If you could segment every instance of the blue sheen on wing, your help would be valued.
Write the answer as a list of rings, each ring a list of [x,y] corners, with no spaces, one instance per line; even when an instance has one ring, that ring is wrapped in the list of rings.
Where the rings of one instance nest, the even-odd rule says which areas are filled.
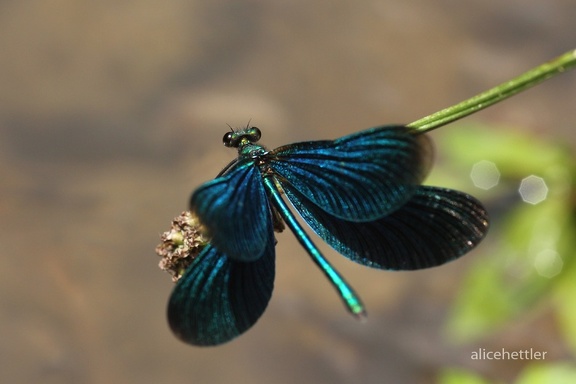
[[[230,258],[240,261],[254,261],[262,255],[269,235],[273,230],[271,213],[267,196],[263,186],[259,169],[254,164],[251,158],[235,164],[224,175],[202,185],[191,196],[190,209],[197,215],[213,245]]]
[[[403,206],[389,215],[375,221],[359,223],[339,219],[325,212],[303,195],[291,190],[286,190],[287,196],[302,217],[319,236],[337,251],[353,261],[374,268],[396,270],[413,270],[436,266],[462,256],[476,246],[486,235],[488,228],[488,219],[486,210],[474,197],[458,191],[434,187],[423,186],[418,188],[410,200]]]
[[[355,292],[323,256],[286,204],[282,191],[314,231],[338,252],[355,262],[374,268],[396,270],[411,270],[437,266],[461,256],[477,245],[488,232],[487,212],[476,199],[462,192],[420,185],[429,170],[432,154],[431,146],[426,136],[402,126],[384,126],[369,129],[331,141],[303,142],[284,146],[271,151],[258,144],[260,130],[254,127],[228,132],[223,139],[225,146],[238,149],[238,158],[225,167],[215,179],[200,186],[191,196],[190,207],[201,224],[198,231],[210,241],[188,268],[173,290],[168,306],[168,318],[171,329],[183,341],[196,345],[217,345],[235,338],[255,324],[267,306],[273,290],[275,255],[274,230],[281,231],[285,223],[338,291],[351,313],[358,316],[364,313],[362,302]]]
[[[297,143],[278,148],[270,152],[269,164],[284,189],[302,194],[328,213],[342,219],[361,222],[375,220],[397,209],[410,199],[428,171],[431,158],[431,146],[425,135],[416,135],[407,128],[400,126],[384,126],[370,129],[331,141],[318,141]]]
[[[188,343],[201,346],[217,345],[231,340],[249,329],[259,318],[266,308],[272,294],[275,271],[275,240],[271,232],[262,256],[254,262],[242,262],[232,260],[209,244],[194,261],[176,285],[171,295],[168,307],[168,321],[173,332],[182,340]]]

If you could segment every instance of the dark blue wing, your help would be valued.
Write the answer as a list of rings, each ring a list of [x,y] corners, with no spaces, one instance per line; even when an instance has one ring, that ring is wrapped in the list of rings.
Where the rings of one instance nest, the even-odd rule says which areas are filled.
[[[228,341],[243,333],[253,325],[263,313],[271,297],[275,272],[274,236],[270,234],[262,257],[252,262],[241,262],[232,260],[209,244],[194,261],[176,285],[169,300],[168,311],[168,319],[171,329],[181,340],[194,345],[217,345]]]
[[[338,219],[328,214],[302,195],[286,190],[288,197],[300,214],[316,233],[337,251],[355,262],[375,268],[397,270],[412,270],[437,266],[463,255],[476,246],[486,234],[488,229],[488,219],[486,210],[475,198],[459,191],[433,187],[423,186],[418,188],[410,200],[403,206],[389,215],[375,221],[358,223]]]
[[[428,171],[431,157],[431,147],[427,138],[422,135],[416,135],[408,128],[401,126],[385,126],[370,129],[332,141],[318,141],[298,143],[278,148],[269,153],[271,168],[284,189],[294,191],[304,195],[318,206],[330,214],[349,221],[371,221],[381,217],[397,209],[409,200]]]
[[[208,235],[212,244],[229,257],[239,261],[252,261],[258,259],[262,254],[268,238],[273,229],[270,207],[258,168],[250,160],[235,164],[224,176],[219,177],[200,186],[191,196],[190,209],[198,216]]]

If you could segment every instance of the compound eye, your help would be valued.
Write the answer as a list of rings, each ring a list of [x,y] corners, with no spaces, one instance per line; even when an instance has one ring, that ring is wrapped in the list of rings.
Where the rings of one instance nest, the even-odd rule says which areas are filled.
[[[234,132],[228,132],[224,135],[223,140],[223,142],[226,147],[234,147],[235,137]]]
[[[250,142],[254,143],[258,141],[261,137],[261,132],[259,128],[255,127],[251,127],[247,132],[249,137]]]

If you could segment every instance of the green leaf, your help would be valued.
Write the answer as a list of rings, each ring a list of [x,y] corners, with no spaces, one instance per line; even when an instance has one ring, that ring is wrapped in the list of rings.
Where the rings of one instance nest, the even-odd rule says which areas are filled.
[[[514,384],[541,384],[545,383],[558,384],[571,384],[576,383],[576,367],[574,364],[564,363],[558,363],[554,364],[533,364],[524,369],[524,370]]]
[[[554,146],[519,133],[509,132],[487,133],[484,127],[482,132],[476,129],[450,134],[448,153],[455,157],[450,162],[469,169],[471,163],[484,159],[495,162],[509,186],[514,181],[519,185],[521,179],[537,170],[548,186],[546,200],[534,205],[518,201],[507,213],[493,224],[487,240],[492,240],[492,249],[487,249],[486,242],[481,249],[485,251],[486,256],[478,259],[463,282],[448,325],[450,335],[461,340],[470,340],[481,336],[510,321],[525,311],[531,311],[536,302],[549,298],[562,281],[568,281],[558,305],[565,330],[570,333],[571,345],[576,346],[576,316],[568,298],[575,297],[576,275],[569,279],[564,278],[571,270],[570,266],[576,244],[573,235],[576,231],[573,217],[574,161],[570,154],[558,146]],[[490,191],[496,199],[499,193],[510,193],[510,190],[501,192],[502,188],[499,184]]]
[[[526,132],[510,126],[489,126],[473,123],[462,123],[458,130],[448,130],[441,135],[451,142],[450,150],[452,155],[461,159],[480,159],[488,157],[504,165],[514,173],[521,173],[540,172],[553,165],[566,164],[567,157],[566,148],[558,143],[550,143],[545,140],[540,140]],[[520,170],[514,170],[516,165],[521,166]],[[470,145],[471,141],[475,145]]]
[[[557,312],[558,321],[565,341],[571,349],[574,354],[576,354],[576,305],[574,305],[574,299],[576,296],[576,265],[572,259],[571,262],[563,276],[562,280],[558,286],[555,297],[555,301]],[[576,233],[576,229],[573,229],[572,233]]]

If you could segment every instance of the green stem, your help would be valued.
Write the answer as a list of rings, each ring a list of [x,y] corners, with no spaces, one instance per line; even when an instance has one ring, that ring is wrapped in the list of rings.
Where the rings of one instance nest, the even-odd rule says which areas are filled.
[[[550,61],[532,69],[517,77],[460,103],[425,117],[409,124],[407,126],[421,132],[426,132],[467,116],[488,107],[527,89],[540,83],[556,75],[576,67],[576,50],[572,50]]]

